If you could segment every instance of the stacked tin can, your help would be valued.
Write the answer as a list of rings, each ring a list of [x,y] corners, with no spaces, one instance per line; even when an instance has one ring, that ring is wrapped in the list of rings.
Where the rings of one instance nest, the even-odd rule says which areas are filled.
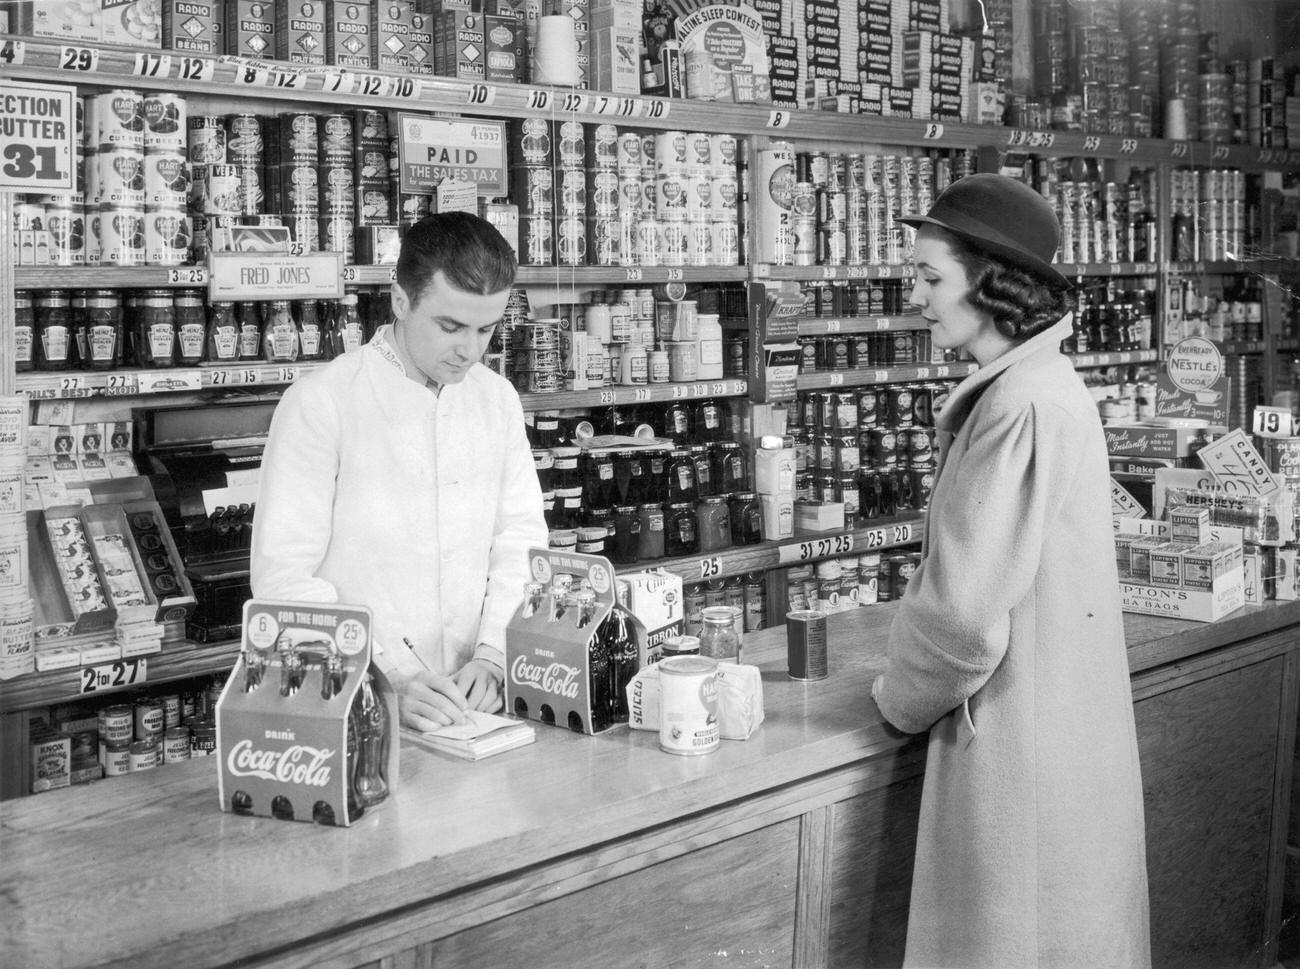
[[[623,260],[625,233],[621,216],[622,207],[619,189],[620,152],[624,137],[635,144],[635,156],[640,157],[640,138],[632,133],[620,134],[613,124],[600,124],[592,127],[586,142],[586,179],[588,260],[592,266],[620,266]],[[629,224],[626,247],[631,255],[634,250],[633,232]]]
[[[509,123],[509,145],[511,160],[511,197],[519,209],[519,260],[524,265],[555,265],[555,235],[554,226],[555,204],[554,146],[551,123],[543,118],[531,117]]]
[[[239,216],[254,216],[264,212],[265,195],[263,181],[265,146],[262,117],[251,113],[237,113],[224,116],[223,121],[226,137],[226,163],[233,168],[233,174],[239,181],[235,191],[236,211],[224,213]]]
[[[190,262],[192,224],[187,209],[191,186],[191,174],[186,151],[187,114],[185,99],[180,95],[164,92],[149,92],[143,100],[145,213],[144,222],[144,261],[147,265],[174,266]]]
[[[354,231],[356,220],[356,190],[353,183],[353,155],[354,151],[353,120],[347,113],[325,115],[320,118],[319,165],[319,189],[321,212],[319,227],[319,245],[322,250],[343,253],[346,262],[352,262],[354,253]]]
[[[0,397],[0,680],[18,676],[34,670],[33,602],[29,592],[29,561],[23,483],[27,413],[27,398],[23,395]]]
[[[382,111],[360,108],[351,112],[353,141],[353,184],[356,195],[356,214],[355,223],[358,229],[394,222],[393,196],[390,187],[387,151],[390,143],[388,115]]]
[[[554,176],[556,257],[561,266],[581,266],[587,264],[587,174],[585,169],[587,132],[583,123],[572,120],[552,122],[552,137],[555,161]]]
[[[1170,172],[1171,231],[1169,254],[1174,261],[1241,259],[1245,243],[1245,177],[1240,170],[1212,170],[1176,169]]]
[[[191,244],[194,259],[199,260],[205,259],[211,244],[213,220],[220,208],[229,207],[232,211],[237,204],[237,197],[234,193],[234,171],[226,172],[226,130],[221,116],[189,114],[186,124],[186,152],[191,174],[189,204],[193,225]],[[229,193],[221,200],[219,208],[210,201],[210,193],[218,188]]]
[[[320,154],[319,117],[305,112],[279,115],[275,122],[275,141],[272,153],[274,171],[268,173],[268,181],[275,186],[275,193],[278,197],[277,209],[290,229],[294,240],[302,244],[304,251],[316,251],[319,247],[320,187]]]

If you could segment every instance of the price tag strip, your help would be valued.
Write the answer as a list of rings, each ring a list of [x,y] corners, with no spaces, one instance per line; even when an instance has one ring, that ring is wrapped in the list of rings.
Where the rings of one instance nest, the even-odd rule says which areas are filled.
[[[80,677],[79,694],[88,694],[142,684],[147,680],[147,663],[145,657],[133,657],[102,665],[81,668],[79,672]]]

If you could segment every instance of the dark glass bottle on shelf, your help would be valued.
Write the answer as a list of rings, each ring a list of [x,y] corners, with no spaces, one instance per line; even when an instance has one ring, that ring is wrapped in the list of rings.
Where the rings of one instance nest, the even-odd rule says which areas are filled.
[[[666,405],[663,432],[664,436],[671,438],[677,446],[684,446],[692,441],[692,418],[690,406],[684,401],[673,401]]]
[[[709,446],[701,443],[690,445],[687,449],[694,467],[697,497],[703,498],[718,494],[717,489],[713,476],[713,468]]]
[[[135,344],[137,366],[148,368],[172,368],[176,361],[176,324],[172,294],[169,289],[146,290],[142,295],[137,312]]]
[[[689,451],[684,448],[675,448],[670,452],[666,472],[664,500],[668,502],[693,501],[698,497],[698,489],[695,474],[695,464]]]
[[[581,463],[586,465],[583,470],[583,506],[589,509],[598,508],[611,508],[615,504],[614,469],[613,455],[608,452],[588,452]]]
[[[96,371],[103,371],[115,368],[121,363],[124,340],[124,311],[120,295],[112,290],[93,290],[86,295],[78,330],[79,357],[84,368]]]

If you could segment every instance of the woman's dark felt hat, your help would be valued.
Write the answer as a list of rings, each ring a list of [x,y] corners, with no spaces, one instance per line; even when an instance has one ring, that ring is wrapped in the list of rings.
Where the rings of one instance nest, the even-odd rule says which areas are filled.
[[[984,250],[1036,275],[1053,288],[1067,288],[1073,285],[1050,264],[1059,245],[1060,226],[1052,206],[1044,197],[1024,183],[1004,175],[984,173],[961,177],[939,195],[925,216],[903,216],[899,221],[916,227],[927,224],[939,226],[960,236],[978,250]]]

